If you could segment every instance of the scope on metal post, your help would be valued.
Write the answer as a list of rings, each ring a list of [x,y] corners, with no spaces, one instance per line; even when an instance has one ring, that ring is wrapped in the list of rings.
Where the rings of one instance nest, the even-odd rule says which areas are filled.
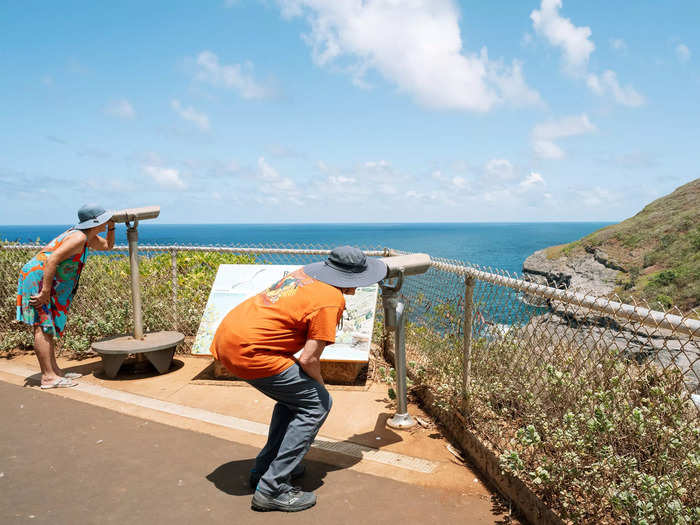
[[[144,335],[139,276],[138,245],[138,225],[140,220],[155,219],[160,215],[160,206],[146,206],[148,207],[130,208],[116,211],[112,216],[111,220],[115,222],[126,223],[130,266],[130,279],[132,296],[134,335],[121,335],[94,342],[92,348],[102,356],[103,364],[108,377],[115,377],[119,369],[129,354],[135,354],[137,363],[143,364],[149,361],[153,364],[159,373],[163,373],[169,369],[176,346],[184,340],[184,335],[178,332],[170,331],[152,332]]]
[[[142,310],[140,291],[138,260],[138,224],[140,220],[151,219],[158,217],[160,212],[160,206],[145,206],[147,207],[129,208],[117,211],[113,214],[112,219],[115,222],[125,222],[127,225],[127,237],[129,249],[131,281],[134,323],[134,339],[143,339]]]
[[[401,273],[405,276],[423,274],[430,268],[431,260],[428,254],[417,253],[390,257],[384,257],[380,259],[387,265],[387,274],[386,278],[398,277]]]
[[[385,318],[385,328],[395,331],[395,364],[397,375],[397,397],[398,405],[396,414],[386,422],[390,427],[400,429],[411,428],[416,423],[408,413],[407,404],[405,338],[405,304],[399,300],[399,293],[405,276],[424,274],[431,266],[430,255],[418,253],[391,257],[380,258],[387,266],[387,274],[385,279],[397,278],[397,282],[393,286],[380,282]]]
[[[145,206],[147,207],[129,208],[117,211],[113,214],[111,220],[115,222],[131,222],[148,219],[153,219],[158,217],[160,212],[160,206]]]

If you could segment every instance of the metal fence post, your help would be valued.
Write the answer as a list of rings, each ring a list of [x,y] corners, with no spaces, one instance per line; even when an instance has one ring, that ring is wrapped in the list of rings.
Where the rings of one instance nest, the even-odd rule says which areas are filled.
[[[173,319],[174,326],[173,327],[176,331],[178,328],[178,285],[177,262],[177,251],[172,249],[171,254],[171,262],[172,284],[172,297]]]
[[[138,221],[134,221],[133,225],[127,222],[127,237],[129,248],[130,274],[130,279],[132,296],[134,331],[133,335],[134,339],[143,339],[142,308],[140,289],[140,282],[138,252]]]
[[[475,284],[474,277],[467,275],[465,278],[465,285],[463,331],[463,395],[466,397],[469,393],[469,387],[471,372],[471,341],[473,321],[473,296]]]

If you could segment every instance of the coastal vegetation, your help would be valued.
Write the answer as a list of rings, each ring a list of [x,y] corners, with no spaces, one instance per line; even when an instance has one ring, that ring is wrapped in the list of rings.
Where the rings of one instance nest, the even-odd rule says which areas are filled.
[[[654,307],[666,309],[674,305],[685,311],[700,307],[700,178],[678,188],[672,193],[654,201],[634,216],[617,224],[605,227],[579,240],[568,244],[549,248],[546,255],[549,260],[574,259],[588,253],[594,254],[605,265],[619,271],[616,292],[621,298],[643,299]]]
[[[548,332],[544,323],[535,331],[514,325],[502,333],[477,328],[471,346],[471,374],[465,392],[463,384],[464,340],[459,321],[463,314],[455,304],[434,305],[428,296],[413,296],[412,310],[423,312],[407,325],[407,357],[415,389],[429,389],[441,413],[457,415],[466,428],[500,458],[500,468],[520,479],[551,509],[568,524],[700,524],[700,499],[696,488],[700,482],[700,424],[696,407],[691,403],[681,371],[676,368],[659,369],[650,362],[638,363],[616,347],[602,347],[588,355],[577,343]]]

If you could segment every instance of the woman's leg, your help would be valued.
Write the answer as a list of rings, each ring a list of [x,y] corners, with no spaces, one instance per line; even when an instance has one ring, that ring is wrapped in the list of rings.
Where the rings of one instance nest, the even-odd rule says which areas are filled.
[[[51,341],[51,349],[50,354],[52,367],[55,374],[60,377],[63,377],[64,373],[60,368],[57,362],[55,352],[55,346],[53,337],[49,336]]]
[[[40,367],[42,376],[41,381],[42,385],[52,384],[60,378],[56,372],[58,368],[56,362],[54,352],[53,336],[44,332],[40,326],[36,325],[34,328],[34,348]]]

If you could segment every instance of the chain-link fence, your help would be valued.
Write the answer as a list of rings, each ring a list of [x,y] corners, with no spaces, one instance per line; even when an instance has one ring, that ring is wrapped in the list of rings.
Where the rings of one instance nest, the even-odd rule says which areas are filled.
[[[429,273],[407,280],[403,290],[410,306],[406,348],[414,380],[428,385],[444,409],[459,412],[460,420],[501,458],[501,468],[519,476],[562,516],[576,523],[700,523],[700,385],[700,317],[697,310],[653,311],[646,303],[624,304],[616,297],[601,297],[551,288],[513,276],[506,272],[435,258]]]
[[[471,431],[501,457],[502,468],[518,475],[561,515],[574,522],[700,523],[700,504],[697,488],[700,484],[700,316],[698,311],[654,311],[645,304],[624,304],[615,297],[599,297],[541,286],[501,271],[436,258],[427,274],[406,278],[402,292],[408,307],[406,350],[412,381],[430,389],[445,409],[457,412]],[[219,263],[306,264],[326,258],[329,246],[143,246],[139,248],[144,330],[178,330],[186,335],[184,351],[191,348]],[[62,345],[74,352],[88,352],[91,340],[132,331],[128,257],[125,246],[108,253],[92,254],[85,268]],[[0,350],[31,345],[29,330],[13,322],[18,270],[40,246],[17,245],[0,248]],[[398,253],[382,248],[365,250],[368,255],[381,256]],[[375,341],[383,338],[380,313],[375,331]]]
[[[321,246],[273,246],[268,244],[264,246],[214,246],[150,245],[139,246],[139,263],[144,331],[175,330],[185,334],[185,341],[178,351],[189,353],[203,313],[219,264],[262,264],[303,265],[324,259],[331,249]],[[92,252],[80,278],[79,290],[70,308],[69,319],[64,335],[59,341],[59,347],[77,354],[89,352],[92,340],[117,334],[133,333],[133,321],[128,250],[127,246],[117,246],[109,252]],[[42,246],[8,244],[0,248],[0,295],[2,302],[0,337],[0,351],[18,347],[29,348],[33,345],[31,334],[23,325],[14,322],[18,271]],[[388,255],[388,250],[368,247],[364,252],[372,256]]]

